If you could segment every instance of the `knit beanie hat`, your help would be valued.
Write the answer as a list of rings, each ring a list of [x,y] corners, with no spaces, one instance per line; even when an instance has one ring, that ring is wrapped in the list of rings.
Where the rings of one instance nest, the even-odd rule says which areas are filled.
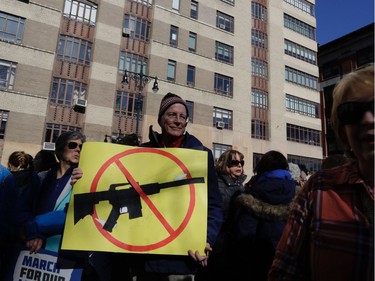
[[[189,117],[189,113],[187,105],[185,101],[179,96],[169,92],[163,98],[161,102],[158,117],[158,124],[160,121],[161,117],[165,112],[168,108],[174,104],[179,103],[185,106],[187,118]]]

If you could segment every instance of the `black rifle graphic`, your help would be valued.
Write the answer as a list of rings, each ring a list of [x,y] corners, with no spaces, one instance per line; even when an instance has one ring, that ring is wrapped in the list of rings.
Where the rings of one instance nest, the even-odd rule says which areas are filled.
[[[94,210],[94,205],[99,203],[101,201],[108,201],[112,206],[112,208],[109,216],[103,227],[106,231],[112,232],[113,227],[115,226],[120,215],[120,209],[126,207],[129,214],[129,219],[137,218],[142,216],[142,207],[139,193],[132,186],[128,189],[116,190],[117,187],[122,186],[131,185],[129,182],[127,183],[123,183],[111,184],[108,191],[91,192],[87,193],[77,194],[74,195],[74,224],[87,215],[92,215]],[[202,177],[185,179],[162,183],[152,183],[139,186],[146,195],[152,195],[160,192],[161,189],[197,183],[204,183],[204,178]]]

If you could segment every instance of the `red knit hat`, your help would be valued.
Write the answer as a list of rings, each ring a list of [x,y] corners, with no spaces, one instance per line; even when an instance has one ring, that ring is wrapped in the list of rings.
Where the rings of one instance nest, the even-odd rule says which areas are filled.
[[[179,96],[169,92],[163,98],[161,102],[158,117],[158,122],[160,122],[161,117],[170,106],[174,104],[179,103],[185,106],[186,110],[186,115],[187,119],[189,117],[189,113],[187,105],[185,101]]]

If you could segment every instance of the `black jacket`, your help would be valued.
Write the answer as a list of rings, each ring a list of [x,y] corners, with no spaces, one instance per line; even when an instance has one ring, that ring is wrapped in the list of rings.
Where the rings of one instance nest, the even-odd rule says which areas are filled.
[[[218,188],[217,178],[214,166],[214,159],[211,151],[202,144],[196,137],[185,131],[184,139],[179,148],[181,148],[202,150],[208,152],[208,181],[207,186],[208,190],[208,204],[207,233],[207,241],[211,246],[214,244],[222,224],[221,197]],[[188,255],[184,256],[170,255],[137,255],[138,260],[137,263],[141,271],[161,273],[178,274],[194,274],[198,268],[198,264],[191,259]],[[143,147],[149,147],[160,148],[162,147],[159,141],[161,135],[153,130],[150,125],[149,136],[150,141],[141,145]],[[201,253],[202,256],[205,253]]]

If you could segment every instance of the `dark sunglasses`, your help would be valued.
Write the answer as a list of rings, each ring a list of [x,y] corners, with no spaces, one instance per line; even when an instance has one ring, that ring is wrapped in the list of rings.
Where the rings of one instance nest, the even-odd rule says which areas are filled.
[[[76,149],[77,147],[78,145],[81,150],[82,148],[82,144],[79,144],[75,142],[69,142],[67,145],[69,149]]]
[[[344,125],[352,125],[358,123],[362,120],[364,114],[369,111],[373,113],[374,115],[374,101],[369,101],[371,102],[346,102],[338,106],[337,113],[339,121]]]
[[[238,161],[240,160],[231,160],[228,164],[228,166],[238,166],[240,163],[242,167],[243,166],[244,166],[245,163],[244,160]]]

